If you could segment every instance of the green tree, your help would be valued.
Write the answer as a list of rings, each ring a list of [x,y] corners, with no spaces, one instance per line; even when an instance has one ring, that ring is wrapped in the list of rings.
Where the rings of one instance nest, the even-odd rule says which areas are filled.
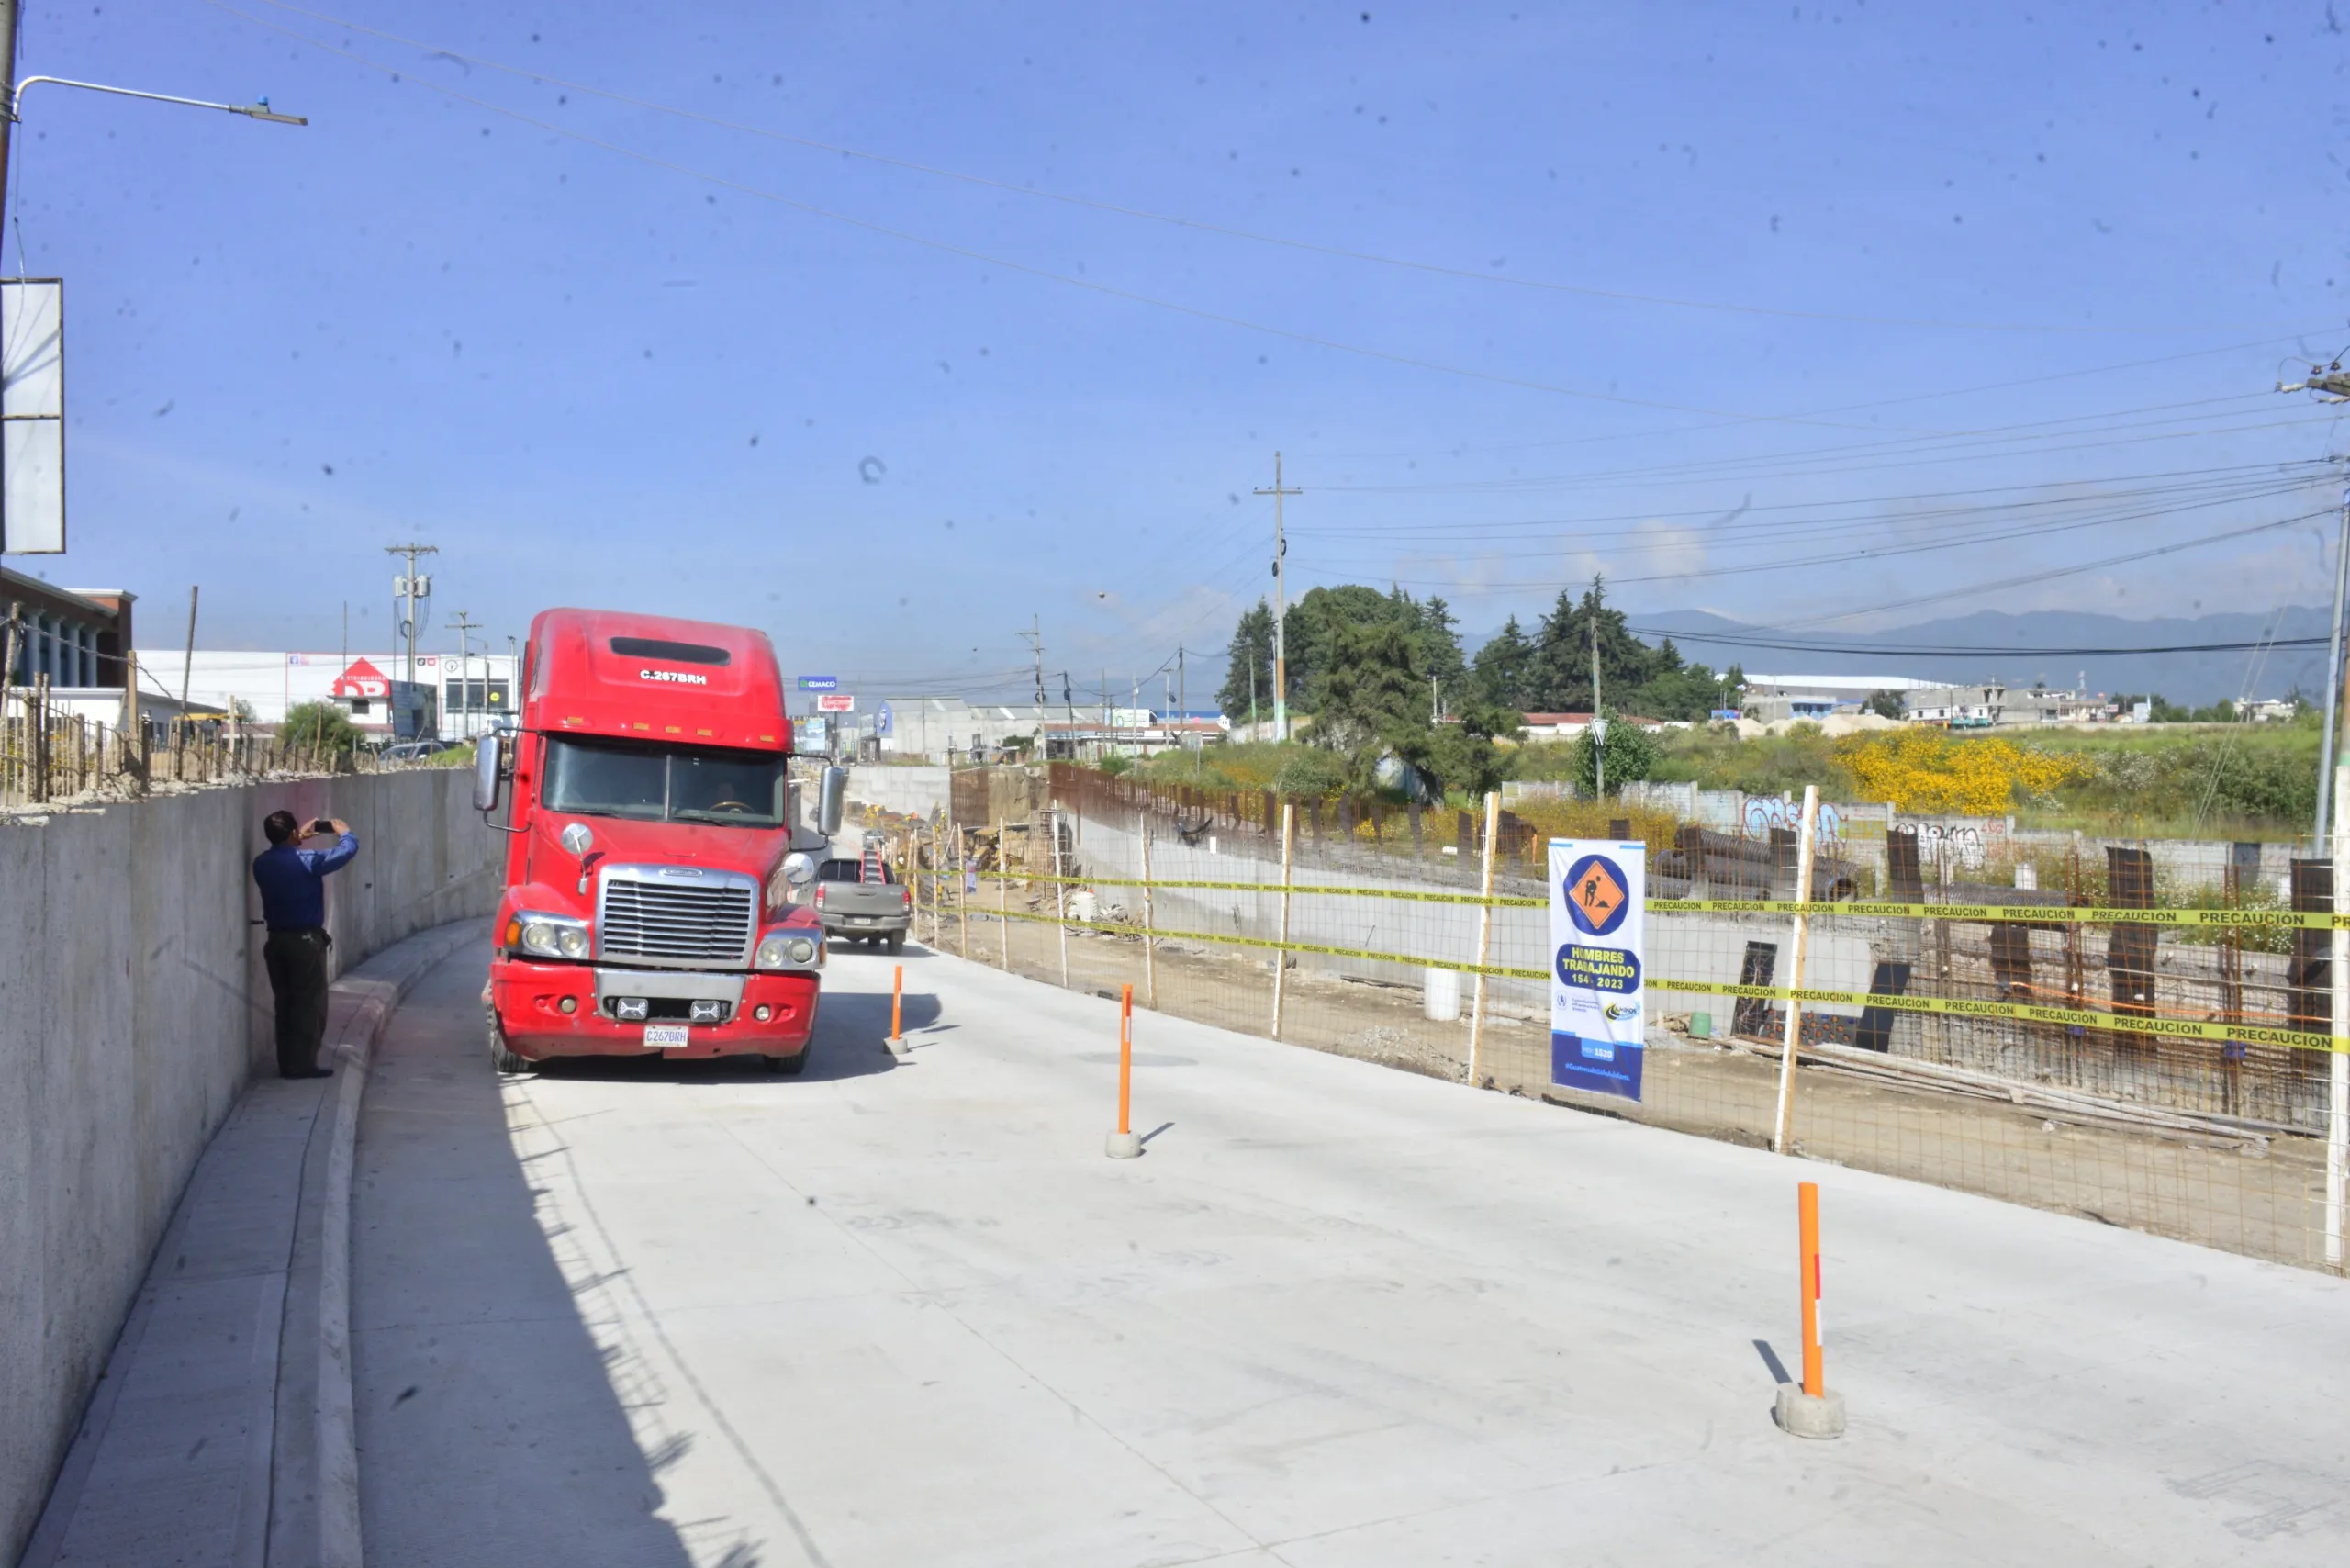
[[[1537,633],[1527,695],[1528,706],[1545,711],[1591,711],[1593,700],[1592,653],[1595,622],[1602,690],[1626,694],[1679,668],[1679,655],[1669,644],[1653,650],[1630,634],[1622,612],[1606,606],[1604,580],[1596,576],[1579,601],[1562,590],[1550,614],[1544,618]]]
[[[330,701],[316,700],[299,703],[290,707],[278,730],[279,740],[289,746],[338,755],[346,754],[357,748],[362,737],[344,709]]]
[[[1270,608],[1262,599],[1240,617],[1228,651],[1226,675],[1217,698],[1224,714],[1237,721],[1250,715],[1252,700],[1266,712],[1271,711],[1274,622]]]
[[[1496,738],[1513,736],[1523,724],[1522,715],[1504,707],[1473,701],[1449,722],[1436,726],[1427,753],[1427,767],[1447,790],[1479,798],[1498,786],[1504,775],[1504,756],[1495,744]]]
[[[1661,656],[1669,653],[1674,664],[1624,697],[1626,711],[1659,720],[1702,722],[1716,709],[1727,706],[1730,696],[1726,681],[1703,664],[1680,665],[1678,653],[1668,643],[1658,651]]]
[[[1617,719],[1605,724],[1605,741],[1598,739],[1593,727],[1587,727],[1573,744],[1575,778],[1581,790],[1596,795],[1599,785],[1599,763],[1604,756],[1606,792],[1617,794],[1625,784],[1648,778],[1655,771],[1662,754],[1654,734],[1639,726]]]
[[[1473,663],[1473,688],[1477,700],[1484,704],[1522,710],[1531,707],[1528,683],[1535,650],[1515,615],[1511,615],[1503,629],[1479,649]]]
[[[1288,700],[1294,710],[1315,711],[1324,678],[1330,672],[1337,657],[1337,640],[1346,629],[1388,624],[1405,636],[1408,662],[1410,635],[1418,630],[1416,607],[1400,594],[1393,598],[1365,585],[1313,588],[1287,610],[1283,622],[1286,648]]]
[[[1446,711],[1460,711],[1472,700],[1467,669],[1454,618],[1444,598],[1434,596],[1416,607],[1418,626],[1414,637],[1414,666],[1421,679],[1434,684]]]
[[[1391,751],[1416,767],[1425,767],[1432,736],[1426,704],[1411,658],[1412,647],[1405,629],[1389,620],[1340,625],[1326,646],[1328,661],[1312,694],[1315,720],[1310,734],[1311,743],[1347,757],[1348,772],[1360,787],[1367,786],[1379,759]]]
[[[1871,694],[1864,705],[1864,711],[1888,719],[1897,721],[1904,718],[1906,711],[1903,698],[1899,692],[1891,690],[1878,690]]]

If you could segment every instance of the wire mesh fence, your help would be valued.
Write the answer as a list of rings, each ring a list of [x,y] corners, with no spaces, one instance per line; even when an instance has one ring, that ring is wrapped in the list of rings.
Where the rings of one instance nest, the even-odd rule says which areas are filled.
[[[2086,841],[2013,884],[1953,880],[1897,828],[1874,866],[1815,855],[1804,900],[1801,829],[1728,834],[1603,802],[1533,801],[1497,814],[1169,788],[1057,765],[1040,806],[997,821],[910,827],[903,846],[918,891],[917,934],[940,947],[1044,981],[1113,997],[1132,984],[1137,1005],[1224,1027],[1670,1128],[1949,1186],[2300,1266],[2338,1267],[2342,1214],[2329,1205],[2328,1148],[2350,1063],[2331,1034],[2331,865],[2297,860],[2283,908],[2267,884],[2165,885],[2145,846]],[[1636,844],[1648,879],[1646,1070],[1637,1101],[1554,1083],[1547,849],[1560,835]],[[1796,1060],[1780,1127],[1781,1073],[1792,1005]]]

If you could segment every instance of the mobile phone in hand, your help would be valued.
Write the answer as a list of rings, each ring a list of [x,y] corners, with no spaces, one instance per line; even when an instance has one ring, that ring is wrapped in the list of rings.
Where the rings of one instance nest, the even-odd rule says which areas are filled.
[[[327,819],[320,818],[309,823],[307,832],[309,835],[320,835],[331,834],[335,832],[332,823]]]

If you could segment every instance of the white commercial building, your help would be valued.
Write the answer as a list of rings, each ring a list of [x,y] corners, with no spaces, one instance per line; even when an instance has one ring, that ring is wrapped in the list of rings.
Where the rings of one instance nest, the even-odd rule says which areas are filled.
[[[381,652],[345,654],[295,652],[197,650],[191,658],[184,649],[140,649],[142,689],[160,687],[176,697],[185,678],[190,710],[243,713],[259,724],[274,725],[295,706],[308,701],[332,701],[346,709],[362,732],[383,739],[395,735],[395,700],[408,695],[406,655]],[[512,657],[505,654],[461,655],[442,653],[417,655],[414,684],[425,734],[455,741],[480,734],[497,717],[518,709]]]
[[[1821,720],[1840,711],[1849,713],[1860,711],[1876,692],[1890,692],[1901,696],[1930,687],[1934,683],[1913,678],[1887,675],[1781,675],[1746,673],[1740,705],[1743,716],[1765,723],[1789,720]]]

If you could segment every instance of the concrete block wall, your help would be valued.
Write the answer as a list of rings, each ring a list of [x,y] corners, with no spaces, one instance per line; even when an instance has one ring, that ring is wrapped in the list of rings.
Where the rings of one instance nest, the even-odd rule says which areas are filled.
[[[44,1502],[55,1471],[195,1162],[253,1073],[274,1070],[272,1016],[250,860],[265,846],[261,820],[276,808],[349,821],[363,843],[358,859],[329,879],[329,922],[338,971],[420,928],[491,912],[498,889],[496,838],[470,806],[470,770],[431,770],[254,785],[0,819],[0,1561],[13,1562]]]

